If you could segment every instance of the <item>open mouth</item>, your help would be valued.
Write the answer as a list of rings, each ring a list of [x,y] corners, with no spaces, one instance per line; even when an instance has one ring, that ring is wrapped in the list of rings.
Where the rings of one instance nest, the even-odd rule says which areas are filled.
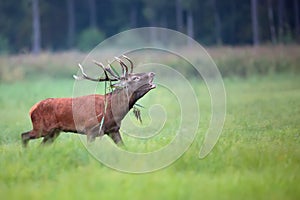
[[[148,82],[147,82],[140,87],[139,90],[149,91],[150,90],[156,88],[156,85],[153,83],[154,77],[155,74],[151,72],[150,74],[149,72],[148,78]]]
[[[156,85],[151,81],[154,79],[151,80],[147,83],[141,86],[140,89],[145,90],[150,90],[156,88]]]
[[[156,85],[153,83],[149,83],[150,87],[150,89],[152,89],[156,88]]]
[[[156,86],[153,82],[154,78],[154,73],[152,77],[151,75],[151,77],[148,84],[149,84],[150,89],[152,89],[156,88]]]
[[[150,89],[152,89],[156,88],[156,85],[152,82],[154,78],[155,77],[152,77],[149,82],[148,84]]]
[[[151,89],[157,88],[156,87],[156,85],[154,83],[150,82],[146,84],[141,87],[146,90]]]

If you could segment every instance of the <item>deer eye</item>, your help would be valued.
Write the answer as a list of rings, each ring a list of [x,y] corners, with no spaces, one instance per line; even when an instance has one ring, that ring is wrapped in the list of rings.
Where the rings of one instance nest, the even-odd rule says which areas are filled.
[[[133,81],[137,81],[141,78],[137,76],[136,76],[132,78]]]

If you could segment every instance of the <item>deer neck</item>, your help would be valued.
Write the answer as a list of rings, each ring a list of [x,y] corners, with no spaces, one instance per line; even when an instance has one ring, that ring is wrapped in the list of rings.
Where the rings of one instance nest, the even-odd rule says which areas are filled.
[[[137,100],[135,100],[134,95],[130,90],[122,89],[117,89],[111,93],[109,100],[109,102],[111,109],[113,117],[118,121],[123,119],[129,111],[133,106]]]

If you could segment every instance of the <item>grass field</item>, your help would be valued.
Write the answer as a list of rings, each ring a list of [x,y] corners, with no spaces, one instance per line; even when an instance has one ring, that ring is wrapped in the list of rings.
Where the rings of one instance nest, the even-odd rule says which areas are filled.
[[[44,78],[40,79],[26,80],[0,84],[0,117],[0,195],[1,199],[242,199],[300,199],[300,86],[299,75],[291,74],[277,74],[266,76],[255,76],[245,79],[231,77],[224,80],[227,94],[227,115],[223,132],[217,144],[209,156],[202,160],[198,158],[199,150],[205,127],[200,127],[198,138],[184,155],[169,167],[155,172],[143,174],[132,174],[122,173],[109,168],[100,163],[89,154],[76,135],[72,134],[62,134],[53,145],[42,148],[39,145],[40,140],[29,143],[29,148],[25,150],[21,147],[20,133],[31,129],[28,111],[33,104],[42,99],[49,97],[59,97],[72,96],[73,80]],[[201,82],[193,85],[200,90],[197,94],[199,101],[203,103],[204,113],[207,101],[201,101],[205,87]],[[143,147],[136,141],[124,136],[125,143],[129,146]],[[165,142],[158,139],[153,142],[154,147],[161,145]],[[151,98],[161,98],[156,96],[153,89]],[[166,132],[171,131],[168,126]],[[146,95],[145,101],[149,100]]]

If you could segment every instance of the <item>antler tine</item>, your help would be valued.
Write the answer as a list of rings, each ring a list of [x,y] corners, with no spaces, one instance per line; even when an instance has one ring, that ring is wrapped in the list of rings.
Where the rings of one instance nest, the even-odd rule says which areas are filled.
[[[126,60],[130,62],[130,66],[131,68],[130,73],[133,73],[133,62],[129,59],[130,58],[124,55],[121,56],[126,59]]]
[[[101,63],[94,60],[93,62],[97,65],[101,67],[104,71],[106,76],[108,77],[106,72],[107,72],[112,76],[117,79],[118,79],[120,78],[116,75],[114,73],[110,68],[108,64],[108,67],[106,67]]]
[[[98,82],[105,81],[115,81],[120,79],[113,79],[109,78],[106,74],[106,77],[104,78],[92,78],[87,75],[84,71],[82,66],[80,65],[82,64],[78,64],[79,69],[80,68],[82,75],[83,76],[79,76],[73,75],[74,79],[79,80],[84,80],[84,79]]]
[[[105,71],[105,67],[102,63],[95,60],[93,60],[93,63],[100,67]]]
[[[114,77],[118,79],[119,79],[121,78],[117,75],[115,75],[115,74],[110,67],[109,63],[106,68],[105,66],[105,69],[108,73],[109,71],[109,75],[110,74]]]
[[[76,80],[82,80],[83,78],[84,77],[80,77],[76,75],[73,75],[73,78]],[[78,65],[78,66],[80,69],[82,73],[84,73],[83,70],[82,66],[79,64]]]
[[[120,58],[116,57],[115,58],[120,64],[122,68],[122,70],[123,76],[127,76],[128,72],[128,67],[127,66]]]
[[[119,79],[119,77],[113,73],[111,69],[107,67],[106,67],[101,63],[94,60],[92,61],[98,66],[102,68],[104,72],[106,77],[109,79],[107,72],[112,76],[117,79]]]
[[[78,64],[78,66],[80,69],[83,76],[80,77],[80,76],[73,75],[74,79],[79,80],[88,79],[86,80],[97,81],[100,79],[96,79],[89,77],[88,76],[84,71],[82,66],[80,65],[82,64]]]

